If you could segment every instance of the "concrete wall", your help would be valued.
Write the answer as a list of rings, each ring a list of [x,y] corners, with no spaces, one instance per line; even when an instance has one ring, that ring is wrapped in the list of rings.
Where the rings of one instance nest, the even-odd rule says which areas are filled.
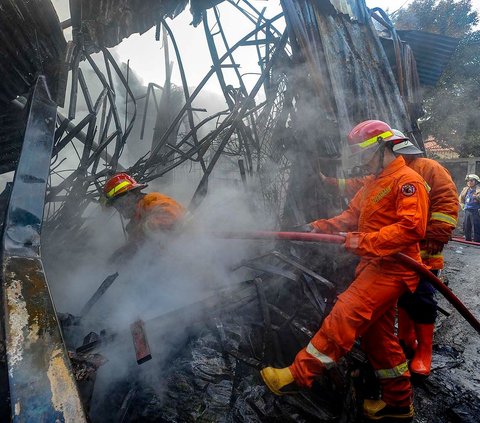
[[[468,174],[480,174],[480,157],[473,157],[469,158],[448,159],[438,160],[441,164],[447,168],[451,174],[456,184],[459,191],[465,186],[465,176]]]

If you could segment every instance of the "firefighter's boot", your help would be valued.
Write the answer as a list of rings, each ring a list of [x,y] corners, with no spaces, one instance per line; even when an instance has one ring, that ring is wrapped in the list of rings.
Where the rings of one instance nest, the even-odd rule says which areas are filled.
[[[404,350],[405,354],[408,359],[412,358],[417,347],[417,336],[415,332],[415,326],[413,321],[408,314],[403,308],[399,307],[398,310],[398,335],[399,341]]]
[[[269,389],[275,394],[280,396],[288,392],[282,391],[282,389],[288,385],[293,383],[294,379],[289,367],[281,368],[279,369],[271,367],[268,367],[261,370],[260,372],[263,380]]]
[[[434,329],[434,324],[415,324],[415,329],[418,341],[418,345],[413,358],[410,363],[410,369],[412,373],[416,375],[427,376],[430,374],[432,355],[432,348]]]
[[[384,420],[390,422],[409,422],[413,421],[414,411],[413,404],[406,406],[392,406],[387,404],[381,400],[365,400],[363,406],[363,411],[364,417],[368,420],[375,421]]]

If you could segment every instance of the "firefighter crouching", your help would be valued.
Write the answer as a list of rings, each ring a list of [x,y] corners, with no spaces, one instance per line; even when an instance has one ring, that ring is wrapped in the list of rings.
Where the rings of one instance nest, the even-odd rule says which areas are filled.
[[[356,339],[362,336],[362,346],[375,370],[382,389],[382,398],[378,400],[364,400],[364,411],[365,418],[375,420],[394,417],[408,419],[413,419],[412,393],[409,370],[404,353],[394,332],[395,310],[398,298],[405,293],[415,291],[419,278],[415,272],[406,268],[389,256],[400,251],[421,263],[419,242],[425,235],[429,204],[427,189],[423,180],[418,174],[408,167],[402,157],[395,157],[391,140],[394,136],[392,129],[386,123],[379,121],[365,121],[353,128],[347,138],[353,154],[358,154],[361,162],[375,175],[354,197],[346,210],[337,217],[312,222],[313,230],[324,233],[346,232],[345,248],[361,256],[355,279],[348,289],[339,296],[332,310],[308,345],[298,353],[291,366],[280,369],[269,367],[261,371],[262,378],[273,393],[282,394],[282,388],[291,383],[310,388],[315,378],[321,376],[326,369],[332,366],[351,349]]]
[[[118,173],[108,179],[103,189],[108,206],[114,207],[120,214],[123,218],[129,220],[126,226],[126,230],[128,237],[128,244],[117,250],[110,258],[114,261],[118,261],[128,256],[138,248],[139,244],[152,234],[160,232],[168,232],[172,231],[185,215],[185,208],[172,198],[158,192],[144,193],[140,191],[148,186],[145,184],[140,184],[136,180],[126,173]]]

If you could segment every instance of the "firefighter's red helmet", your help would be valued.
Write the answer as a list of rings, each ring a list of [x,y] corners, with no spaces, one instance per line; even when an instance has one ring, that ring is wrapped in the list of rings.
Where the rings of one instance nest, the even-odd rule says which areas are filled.
[[[135,179],[126,173],[118,173],[108,179],[103,189],[105,195],[107,200],[111,200],[129,191],[136,189],[141,189],[146,187],[148,185],[138,183]]]
[[[360,155],[360,160],[363,164],[368,162],[379,148],[382,142],[391,141],[395,136],[391,127],[385,122],[377,120],[368,120],[360,123],[351,130],[347,137],[352,155]]]

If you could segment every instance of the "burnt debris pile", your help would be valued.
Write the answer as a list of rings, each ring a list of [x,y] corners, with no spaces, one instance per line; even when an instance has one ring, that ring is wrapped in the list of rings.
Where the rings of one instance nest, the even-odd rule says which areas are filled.
[[[264,257],[255,259],[255,267],[269,269],[258,273],[256,278],[239,283],[236,287],[219,293],[203,302],[157,318],[156,323],[144,322],[150,340],[157,338],[153,328],[162,328],[162,336],[170,341],[177,328],[166,323],[191,313],[191,322],[186,333],[175,339],[175,348],[159,359],[153,352],[152,362],[156,362],[153,372],[132,367],[123,379],[107,386],[97,399],[97,405],[92,405],[92,418],[97,421],[180,421],[184,422],[205,421],[250,422],[279,421],[304,422],[323,421],[327,422],[354,421],[358,401],[353,392],[353,380],[349,374],[361,365],[363,358],[359,351],[350,355],[319,384],[312,391],[300,390],[294,395],[274,397],[260,380],[259,370],[268,365],[286,366],[290,363],[299,349],[306,345],[330,309],[336,293],[334,285],[307,267],[305,273],[286,261],[303,266],[298,257],[274,251]],[[108,357],[108,345],[104,351]]]

